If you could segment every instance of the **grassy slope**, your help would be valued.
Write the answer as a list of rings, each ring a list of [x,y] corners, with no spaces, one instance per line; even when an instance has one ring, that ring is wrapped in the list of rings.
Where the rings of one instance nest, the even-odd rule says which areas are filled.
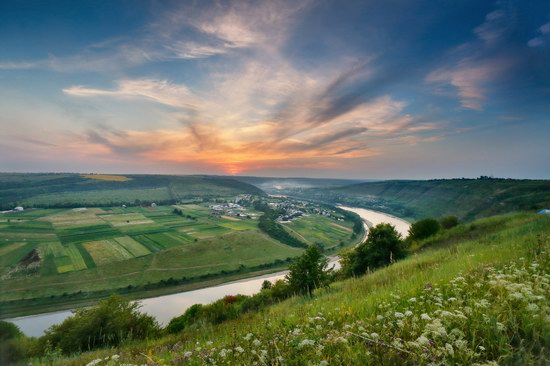
[[[36,174],[0,173],[0,209],[10,209],[19,204],[30,206],[48,207],[62,204],[67,206],[90,205],[100,206],[115,203],[132,203],[136,200],[149,202],[156,201],[173,201],[181,199],[197,197],[215,197],[236,195],[244,193],[260,195],[265,194],[259,189],[249,184],[229,178],[212,176],[178,176],[156,175],[124,175],[129,180],[120,180],[90,179],[77,174]]]
[[[451,364],[472,364],[476,362],[496,361],[500,364],[534,364],[536,358],[542,365],[549,352],[539,348],[550,345],[550,311],[544,298],[530,301],[537,302],[538,310],[528,312],[526,300],[513,300],[507,291],[511,288],[533,298],[542,294],[550,295],[550,261],[541,262],[539,267],[531,266],[534,250],[541,247],[550,248],[550,217],[527,214],[517,214],[480,220],[473,225],[462,225],[438,242],[431,242],[433,246],[394,265],[365,276],[336,283],[328,290],[317,291],[313,300],[301,297],[292,298],[262,312],[216,326],[206,325],[164,339],[129,345],[120,349],[94,352],[60,360],[59,364],[80,365],[97,358],[117,353],[121,355],[120,361],[141,364],[150,359],[162,364],[202,364],[206,358],[213,357],[220,364],[249,364],[260,361],[261,352],[265,349],[267,359],[283,358],[285,365],[318,365],[325,360],[331,365],[392,364],[422,364],[447,358]],[[419,347],[412,344],[424,330],[432,344]],[[502,288],[490,282],[490,278],[523,283]],[[500,275],[490,267],[500,268],[518,260],[517,266]],[[409,309],[414,315],[401,321],[393,311],[404,313]],[[430,314],[432,320],[420,320],[420,313]],[[233,349],[231,353],[222,358],[221,349]],[[185,351],[193,352],[190,360],[183,359]],[[457,311],[469,313],[464,321]],[[388,320],[377,320],[376,316],[382,314]],[[314,346],[307,345],[306,339],[314,341]],[[248,341],[243,338],[249,333],[253,334]],[[259,339],[260,344],[254,346],[253,339]],[[446,334],[435,335],[442,328]],[[463,275],[466,280],[454,279]],[[452,312],[449,316],[441,310]],[[416,302],[408,301],[415,296]],[[452,355],[447,343],[453,348]]]
[[[367,198],[362,204],[414,218],[431,217],[438,217],[451,214],[467,220],[520,210],[527,210],[546,207],[550,207],[550,180],[515,180],[493,179],[449,179],[445,180],[413,181],[386,181],[365,183],[332,189],[332,193],[350,197]]]

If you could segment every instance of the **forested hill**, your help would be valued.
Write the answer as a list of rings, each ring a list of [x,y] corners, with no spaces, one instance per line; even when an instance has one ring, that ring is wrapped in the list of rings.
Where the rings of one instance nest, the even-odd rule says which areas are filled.
[[[315,190],[308,193],[313,196],[320,197],[326,200],[376,209],[388,212],[404,217],[414,219],[426,217],[439,217],[447,215],[455,215],[465,220],[513,211],[532,210],[550,207],[550,180],[521,180],[484,178],[473,179],[411,180],[400,180],[369,182],[322,190]]]
[[[98,174],[86,175],[67,173],[28,174],[12,173],[0,173],[0,210],[12,209],[16,205],[35,207],[70,207],[152,203],[163,204],[172,203],[178,200],[190,200],[198,198],[211,198],[244,194],[266,195],[262,190],[252,185],[228,177],[212,176],[131,175],[102,175]]]

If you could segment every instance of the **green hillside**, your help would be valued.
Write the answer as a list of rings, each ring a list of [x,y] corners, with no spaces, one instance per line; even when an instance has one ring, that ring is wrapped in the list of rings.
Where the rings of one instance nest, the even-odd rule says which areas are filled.
[[[86,175],[66,173],[52,174],[34,174],[0,173],[0,210],[12,209],[15,205],[20,205],[32,207],[64,207],[129,205],[139,203],[173,203],[180,200],[203,198],[212,198],[245,194],[264,195],[263,191],[252,185],[226,177],[210,176],[132,175]]]
[[[550,362],[550,310],[548,306],[550,275],[550,217],[531,214],[517,214],[487,218],[453,228],[438,241],[431,240],[430,246],[395,264],[361,277],[333,283],[329,289],[316,291],[313,298],[295,297],[259,312],[252,312],[235,320],[216,325],[201,323],[185,329],[181,333],[151,341],[132,343],[118,348],[53,359],[53,364],[66,365],[103,364],[108,365],[132,364],[167,365],[333,365],[517,365],[541,365]],[[42,364],[36,359],[32,365]],[[228,300],[225,306],[232,306]]]
[[[404,218],[415,219],[426,217],[439,217],[447,215],[455,215],[464,220],[469,220],[509,212],[524,210],[531,210],[550,207],[550,180],[522,180],[481,178],[479,179],[452,179],[417,181],[413,180],[402,180],[370,182],[329,189],[322,189],[302,190],[299,194],[321,200],[365,207],[388,212]]]

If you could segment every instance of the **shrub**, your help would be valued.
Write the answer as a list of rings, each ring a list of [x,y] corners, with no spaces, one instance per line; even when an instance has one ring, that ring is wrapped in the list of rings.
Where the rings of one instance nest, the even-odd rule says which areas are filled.
[[[410,241],[421,240],[429,237],[437,233],[441,229],[440,223],[436,220],[431,218],[427,218],[416,222],[411,225],[409,229],[409,234],[408,238]]]
[[[443,217],[440,221],[440,225],[445,229],[449,229],[454,227],[458,225],[459,223],[459,221],[457,217],[455,216],[445,216],[447,217]]]
[[[110,346],[116,346],[125,341],[155,337],[161,330],[153,317],[139,312],[140,303],[131,303],[119,296],[111,296],[110,298],[100,301],[96,306],[77,310],[74,315],[64,320],[61,324],[53,325],[39,340],[43,350],[49,344],[54,348],[58,348],[66,354]]]

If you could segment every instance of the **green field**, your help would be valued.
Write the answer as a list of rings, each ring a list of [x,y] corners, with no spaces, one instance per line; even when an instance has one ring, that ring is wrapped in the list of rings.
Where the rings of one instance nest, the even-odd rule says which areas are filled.
[[[247,208],[250,218],[214,214],[207,204],[181,204],[176,206],[118,207],[61,209],[32,209],[2,214],[0,233],[0,273],[3,277],[3,290],[0,296],[0,310],[4,302],[37,299],[49,299],[53,296],[67,296],[66,302],[71,302],[68,295],[83,292],[99,294],[109,290],[158,288],[165,281],[177,279],[180,283],[208,281],[214,276],[222,277],[232,275],[245,276],[247,272],[262,271],[270,267],[279,268],[290,259],[300,254],[301,250],[284,245],[261,232],[258,227],[259,212]],[[310,244],[321,242],[327,246],[335,246],[342,242],[351,243],[351,223],[338,221],[315,215],[297,220],[290,225]],[[36,251],[40,267],[27,268],[24,259]],[[173,213],[175,208],[181,210],[181,215]]]
[[[298,218],[287,224],[284,224],[285,227],[292,235],[310,245],[313,244],[317,244],[323,247],[328,247],[349,241],[352,234],[353,223],[345,221],[336,221],[323,216],[316,215],[312,216],[307,216]]]

